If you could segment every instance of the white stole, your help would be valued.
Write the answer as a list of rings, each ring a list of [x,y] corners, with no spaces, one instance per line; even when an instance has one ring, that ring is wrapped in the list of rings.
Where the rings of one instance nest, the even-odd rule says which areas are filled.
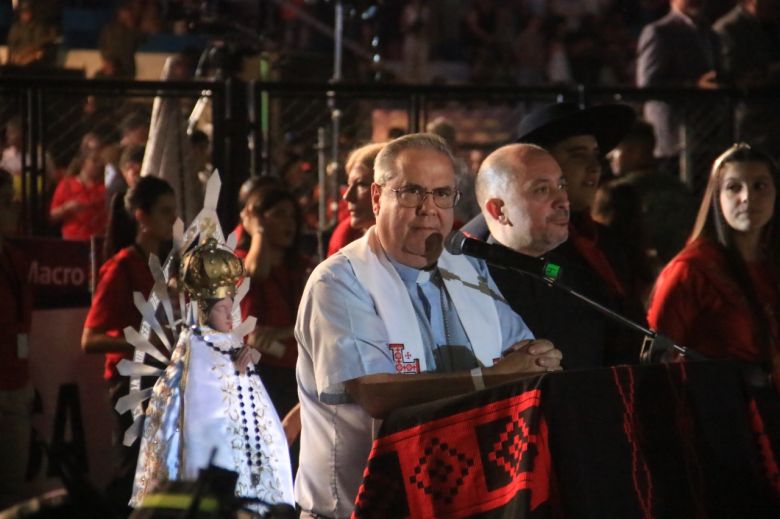
[[[396,270],[387,257],[372,226],[361,239],[358,239],[340,250],[349,260],[358,280],[371,295],[379,315],[386,327],[390,350],[399,373],[414,373],[428,370],[422,337],[415,312],[407,289]],[[494,292],[490,290],[484,278],[480,278],[475,268],[464,256],[453,255],[443,250],[437,264],[445,286],[479,362],[484,366],[490,366],[501,356],[503,343]]]

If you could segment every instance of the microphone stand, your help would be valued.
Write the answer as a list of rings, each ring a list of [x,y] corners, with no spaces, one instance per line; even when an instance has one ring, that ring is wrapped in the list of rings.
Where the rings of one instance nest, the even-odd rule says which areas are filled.
[[[710,360],[706,357],[688,348],[676,344],[669,338],[655,331],[645,327],[623,316],[611,309],[599,303],[558,281],[562,270],[556,263],[546,262],[544,272],[550,275],[538,275],[525,270],[485,259],[487,263],[493,266],[523,274],[542,281],[550,287],[554,287],[580,300],[603,315],[620,324],[643,334],[644,339],[640,353],[640,364],[647,364],[657,362],[667,352],[672,351],[692,360]]]

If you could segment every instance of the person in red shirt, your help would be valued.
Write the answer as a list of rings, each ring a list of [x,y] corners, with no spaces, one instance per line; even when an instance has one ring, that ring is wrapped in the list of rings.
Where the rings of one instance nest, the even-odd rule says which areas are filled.
[[[4,238],[13,234],[16,229],[18,208],[14,202],[12,174],[0,168],[0,301],[4,302],[3,310],[0,314],[0,461],[0,510],[4,509],[21,499],[26,474],[29,451],[33,394],[28,365],[27,336],[30,330],[32,307],[32,293],[27,281],[28,263],[23,254]]]
[[[173,190],[167,182],[156,177],[148,176],[141,179],[125,196],[125,208],[135,228],[135,236],[113,237],[111,242],[122,248],[101,267],[98,282],[84,326],[81,343],[84,353],[104,353],[106,357],[104,376],[108,383],[112,409],[120,398],[129,392],[129,379],[119,375],[115,366],[123,358],[131,358],[133,347],[124,340],[123,329],[128,326],[139,327],[142,317],[134,305],[133,292],[139,292],[147,299],[154,283],[148,264],[150,254],[154,254],[164,261],[163,251],[172,238],[172,228],[176,218],[176,202]],[[125,431],[133,421],[129,413],[120,416],[114,412],[117,428],[115,436],[117,463],[115,477],[108,487],[109,498],[119,506],[126,506],[130,497],[137,459],[139,443],[130,448],[124,447],[121,442]]]
[[[736,360],[760,367],[772,380],[776,389],[780,390],[780,222],[776,197],[779,176],[777,167],[767,155],[745,144],[736,144],[723,153],[714,163],[694,227],[687,245],[662,271],[655,285],[648,314],[648,324],[679,344],[711,358]]]
[[[383,143],[373,143],[365,145],[354,150],[349,155],[346,163],[347,181],[347,189],[342,198],[347,203],[349,218],[342,219],[334,230],[329,242],[327,257],[333,255],[346,245],[359,238],[374,224],[375,219],[371,202],[370,190],[374,175],[374,161],[377,155],[384,145]]]
[[[297,243],[301,222],[301,212],[292,194],[281,188],[261,189],[250,195],[241,214],[242,225],[252,239],[244,260],[245,267],[250,279],[250,290],[241,303],[243,317],[251,315],[257,318],[258,326],[249,337],[249,344],[262,353],[258,371],[281,418],[298,402],[295,369],[297,358],[297,346],[293,334],[293,327],[304,285],[311,266],[309,260],[298,253]]]
[[[104,182],[104,173],[105,165],[99,153],[91,153],[82,157],[80,166],[76,175],[64,177],[57,186],[53,196],[50,211],[50,218],[52,222],[61,225],[61,234],[64,239],[75,240],[88,240],[92,235],[105,235],[107,220],[107,207],[106,190]]]

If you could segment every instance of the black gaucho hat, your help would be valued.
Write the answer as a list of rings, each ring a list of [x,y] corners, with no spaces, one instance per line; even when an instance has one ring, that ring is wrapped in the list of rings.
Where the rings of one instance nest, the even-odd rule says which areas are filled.
[[[544,147],[549,147],[569,137],[580,135],[593,135],[597,140],[601,153],[605,154],[617,146],[633,125],[637,115],[631,106],[620,104],[611,104],[599,105],[582,109],[576,103],[558,103],[545,106],[533,111],[523,118],[519,125],[517,142],[534,144]]]

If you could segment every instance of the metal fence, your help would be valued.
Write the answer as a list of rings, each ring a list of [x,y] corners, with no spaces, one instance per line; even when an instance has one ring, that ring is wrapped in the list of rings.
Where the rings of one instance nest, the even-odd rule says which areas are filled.
[[[338,185],[343,181],[344,155],[355,145],[372,140],[385,140],[391,133],[420,131],[437,116],[447,117],[457,127],[458,153],[475,167],[485,153],[514,139],[520,119],[537,105],[558,101],[574,101],[584,106],[618,101],[632,105],[641,116],[643,103],[663,100],[680,119],[682,152],[679,160],[681,178],[696,191],[701,190],[713,157],[737,139],[758,142],[774,155],[780,155],[780,104],[780,91],[724,89],[720,90],[557,87],[360,85],[318,85],[298,83],[243,83],[235,80],[187,82],[139,82],[3,78],[0,82],[0,123],[15,114],[21,116],[24,139],[23,170],[25,175],[27,231],[41,233],[46,231],[46,195],[54,188],[46,174],[46,161],[52,161],[57,169],[66,165],[77,149],[82,135],[89,128],[116,126],[124,112],[140,108],[148,113],[155,95],[182,99],[182,107],[191,107],[202,95],[211,100],[212,142],[212,162],[221,172],[224,186],[220,203],[223,225],[234,225],[238,215],[236,194],[242,181],[250,175],[278,175],[299,190],[311,189],[322,181],[321,200],[338,200]],[[330,204],[324,220],[319,226],[327,228],[335,212]],[[310,209],[319,217],[319,206]],[[758,114],[762,124],[754,124]]]
[[[189,116],[189,111],[201,97],[211,100],[214,142],[211,151],[211,162],[216,165],[224,164],[226,155],[223,144],[225,84],[220,82],[132,82],[101,80],[29,78],[23,77],[3,77],[0,81],[0,123],[7,144],[13,132],[21,132],[21,140],[16,149],[16,159],[4,164],[19,172],[22,209],[22,231],[27,234],[57,234],[48,223],[48,203],[59,179],[68,172],[69,166],[77,155],[86,134],[97,134],[104,144],[120,145],[122,123],[132,117],[140,119],[148,129],[154,99],[158,97],[178,99],[182,108],[182,118]],[[4,159],[10,159],[10,152],[5,154]]]

